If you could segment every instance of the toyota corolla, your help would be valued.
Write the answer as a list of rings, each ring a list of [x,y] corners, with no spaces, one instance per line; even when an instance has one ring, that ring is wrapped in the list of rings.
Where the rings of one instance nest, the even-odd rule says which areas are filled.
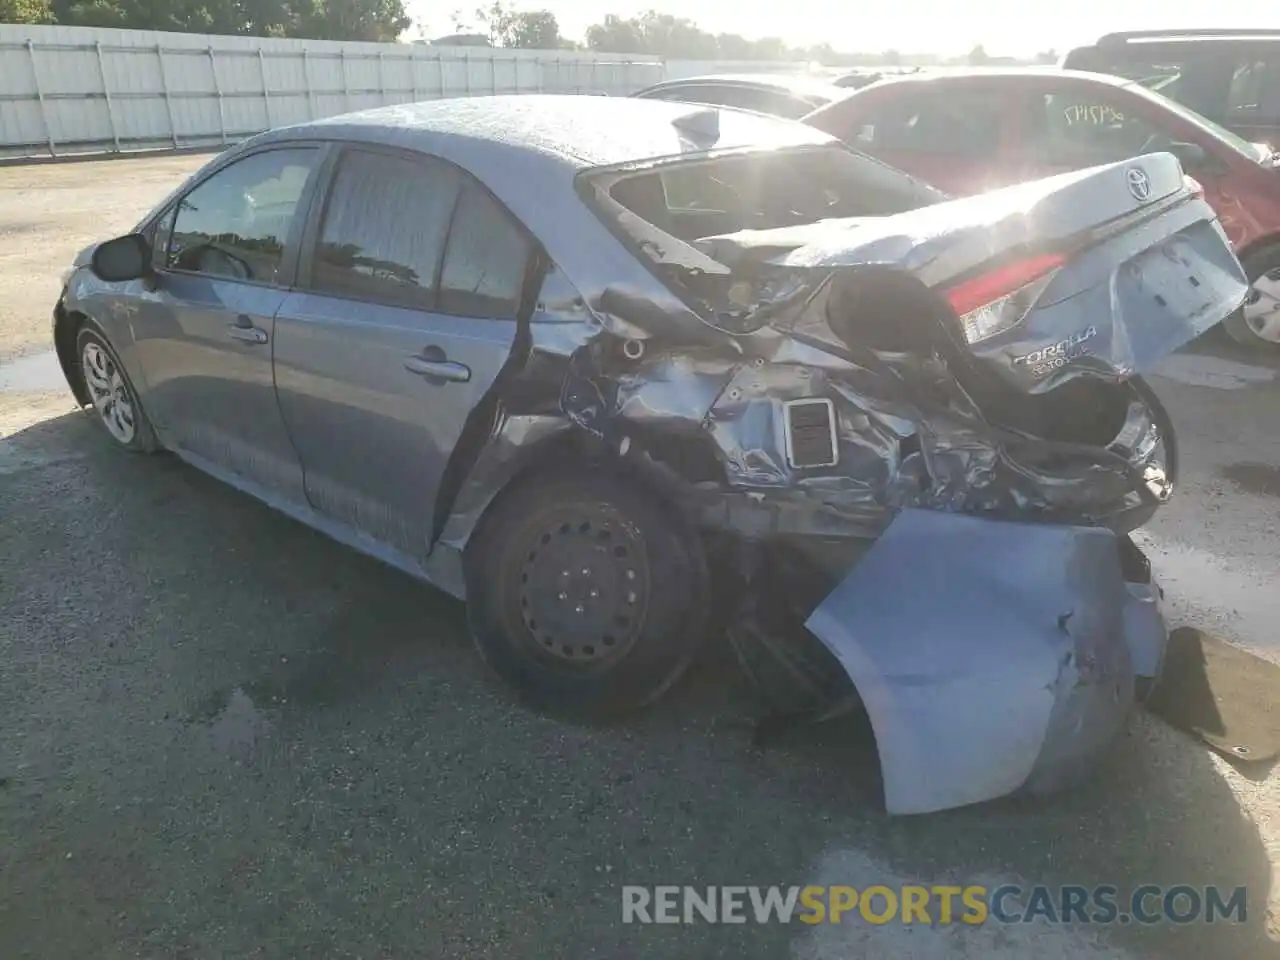
[[[891,812],[929,811],[1064,783],[1104,751],[1159,668],[1166,635],[1149,569],[1127,536],[1172,494],[1177,450],[1170,422],[1141,374],[1240,306],[1248,284],[1216,218],[1170,154],[1158,153],[955,201],[805,125],[749,113],[635,99],[521,96],[400,105],[271,131],[218,155],[129,232],[82,252],[56,305],[52,335],[71,389],[122,449],[169,452],[297,519],[465,600],[476,646],[497,675],[537,710],[591,717],[652,703],[680,677],[705,637],[723,633],[782,713],[819,718],[848,705],[866,710],[875,733]]]

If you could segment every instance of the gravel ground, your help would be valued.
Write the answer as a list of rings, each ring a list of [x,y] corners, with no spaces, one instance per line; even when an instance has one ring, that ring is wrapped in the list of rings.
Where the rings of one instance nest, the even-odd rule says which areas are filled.
[[[469,646],[459,605],[329,541],[165,456],[123,455],[53,380],[0,396],[0,958],[359,957],[756,958],[1274,957],[1280,954],[1275,913],[1267,911],[1280,854],[1277,777],[1236,767],[1144,714],[1088,786],[1048,801],[1007,801],[928,817],[889,819],[882,812],[868,731],[854,720],[796,732],[768,750],[751,747],[752,699],[722,651],[712,650],[692,677],[648,715],[619,726],[579,729],[529,715],[496,691]],[[1156,382],[1181,430],[1186,477],[1179,496],[1145,534],[1177,621],[1208,627],[1280,660],[1277,622],[1280,366],[1250,356],[1199,352],[1173,358]],[[621,884],[804,884],[1215,884],[1249,888],[1245,925],[987,926],[624,926],[620,921]],[[44,349],[57,272],[83,242],[125,228],[202,157],[0,169],[0,358]]]

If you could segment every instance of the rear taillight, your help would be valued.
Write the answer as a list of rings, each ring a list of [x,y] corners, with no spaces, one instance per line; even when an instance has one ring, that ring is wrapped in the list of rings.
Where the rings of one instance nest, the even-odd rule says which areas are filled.
[[[1013,327],[1023,318],[1067,258],[1059,254],[1045,254],[1008,264],[956,285],[944,294],[960,320],[966,341],[971,344],[978,343]]]

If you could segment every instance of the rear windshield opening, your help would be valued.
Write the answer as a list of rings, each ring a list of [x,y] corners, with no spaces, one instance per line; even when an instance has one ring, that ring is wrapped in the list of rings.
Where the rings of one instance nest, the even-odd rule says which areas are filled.
[[[891,215],[941,200],[943,195],[902,172],[837,145],[825,148],[796,151],[766,151],[666,164],[640,172],[601,174],[609,198],[664,234],[689,244],[701,238],[751,229],[762,230],[812,223],[826,219]]]

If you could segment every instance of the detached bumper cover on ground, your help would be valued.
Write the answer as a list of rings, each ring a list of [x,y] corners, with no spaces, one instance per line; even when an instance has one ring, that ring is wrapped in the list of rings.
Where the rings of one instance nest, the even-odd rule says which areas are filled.
[[[1158,671],[1167,635],[1158,607],[1156,584],[1126,584],[1116,535],[1103,528],[1005,522],[928,510],[911,509],[902,511],[880,539],[811,616],[806,626],[835,654],[858,689],[872,723],[882,764],[886,805],[891,814],[924,813],[995,798],[1023,789],[1047,790],[1084,768],[1110,745],[1125,724],[1135,700],[1135,675],[1153,677]]]

